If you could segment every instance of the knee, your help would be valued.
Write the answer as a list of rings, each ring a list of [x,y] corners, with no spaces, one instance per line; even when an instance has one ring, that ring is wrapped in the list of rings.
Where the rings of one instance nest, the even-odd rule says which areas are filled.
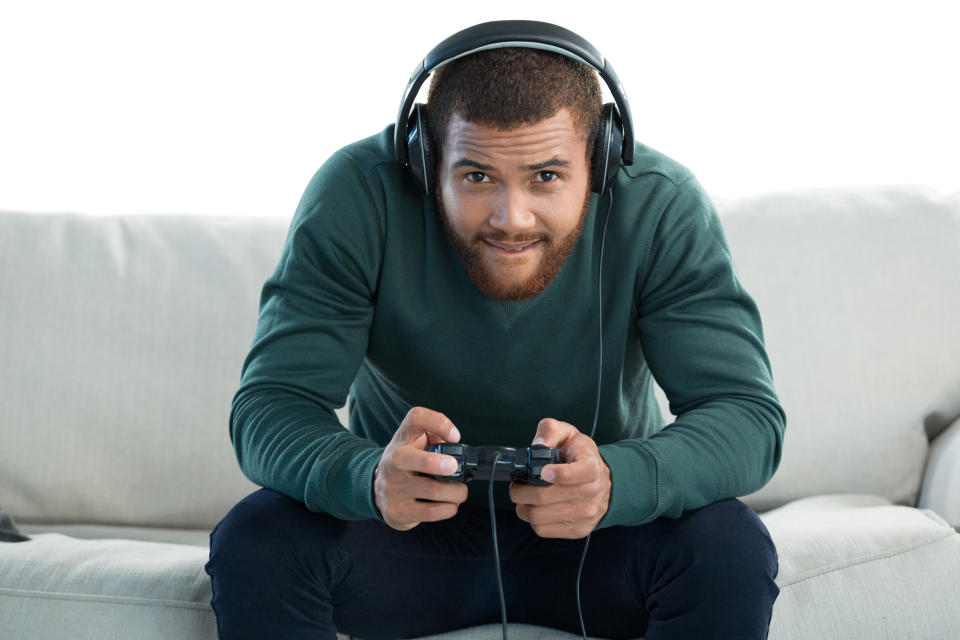
[[[288,543],[291,537],[286,530],[297,516],[296,512],[302,509],[303,505],[285,495],[270,489],[263,488],[252,493],[236,504],[214,528],[210,535],[210,555],[211,565],[218,558],[242,558],[244,563],[256,563],[259,557],[276,556],[277,548]]]
[[[738,499],[731,498],[705,506],[693,512],[679,528],[675,543],[684,547],[695,558],[698,569],[711,575],[711,581],[721,580],[730,583],[771,585],[778,574],[778,559],[775,546],[765,526],[755,512]]]

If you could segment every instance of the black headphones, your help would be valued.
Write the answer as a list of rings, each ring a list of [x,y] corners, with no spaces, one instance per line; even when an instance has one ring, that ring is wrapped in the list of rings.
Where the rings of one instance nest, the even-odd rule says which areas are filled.
[[[629,106],[621,84],[612,67],[594,46],[575,33],[553,24],[535,21],[509,20],[482,23],[463,30],[449,37],[432,49],[414,71],[405,89],[395,128],[395,156],[398,163],[409,167],[416,181],[427,195],[432,195],[435,157],[433,146],[427,130],[424,104],[414,103],[420,88],[433,70],[453,60],[482,50],[507,47],[521,47],[548,50],[576,60],[596,70],[612,93],[615,103],[605,103],[592,154],[591,191],[602,194],[612,185],[621,163],[631,165],[633,161],[634,139]]]

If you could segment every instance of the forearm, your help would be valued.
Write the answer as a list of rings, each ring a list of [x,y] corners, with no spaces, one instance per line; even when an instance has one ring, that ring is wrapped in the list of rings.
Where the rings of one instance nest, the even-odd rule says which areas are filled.
[[[683,511],[698,508],[725,498],[745,495],[757,490],[769,481],[778,466],[781,456],[785,417],[779,405],[766,399],[722,399],[707,403],[682,415],[677,421],[647,439],[632,439],[599,446],[600,452],[611,471],[613,485],[608,513],[597,527],[644,524],[658,517],[679,517]]]
[[[372,473],[383,452],[383,448],[344,429],[333,413],[294,393],[275,388],[241,391],[234,399],[230,420],[230,435],[241,470],[254,483],[270,488],[303,502],[312,511],[325,512],[344,520],[379,518],[372,500]]]

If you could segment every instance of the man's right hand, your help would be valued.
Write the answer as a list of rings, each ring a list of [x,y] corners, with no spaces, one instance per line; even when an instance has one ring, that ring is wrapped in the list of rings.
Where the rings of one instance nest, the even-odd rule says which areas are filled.
[[[466,500],[468,493],[466,484],[444,482],[420,474],[452,475],[457,470],[457,460],[450,456],[426,451],[429,445],[444,442],[458,442],[461,436],[453,424],[444,414],[422,407],[415,407],[409,411],[386,448],[374,472],[374,500],[385,522],[394,529],[405,531],[413,528],[422,522],[432,522],[450,518],[457,513],[458,505]]]

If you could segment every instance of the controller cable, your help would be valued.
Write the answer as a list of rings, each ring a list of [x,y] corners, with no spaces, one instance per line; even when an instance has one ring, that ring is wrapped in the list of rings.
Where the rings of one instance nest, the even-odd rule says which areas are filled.
[[[607,224],[612,207],[613,197],[612,189],[609,193],[608,205],[602,229],[598,273],[598,308],[599,330],[599,357],[596,399],[592,428],[590,434],[592,440],[597,426],[600,402],[603,360],[602,282],[602,264]],[[493,494],[496,469],[500,456],[498,451],[493,462],[493,470],[489,479],[488,500],[490,512],[494,554],[500,606],[501,610],[503,640],[507,640],[507,617],[500,565]],[[579,619],[583,640],[588,640],[583,619],[580,598],[580,585],[582,570],[592,532],[586,537],[577,573],[576,592]]]
[[[493,545],[500,605],[501,611],[503,640],[507,640],[507,619],[504,594],[501,575],[497,536],[495,516],[493,492],[494,488],[494,479],[496,475],[496,469],[500,456],[499,450],[495,456],[493,463],[493,469],[490,475],[488,494],[488,502],[490,510],[491,522],[491,529],[493,533]]]

